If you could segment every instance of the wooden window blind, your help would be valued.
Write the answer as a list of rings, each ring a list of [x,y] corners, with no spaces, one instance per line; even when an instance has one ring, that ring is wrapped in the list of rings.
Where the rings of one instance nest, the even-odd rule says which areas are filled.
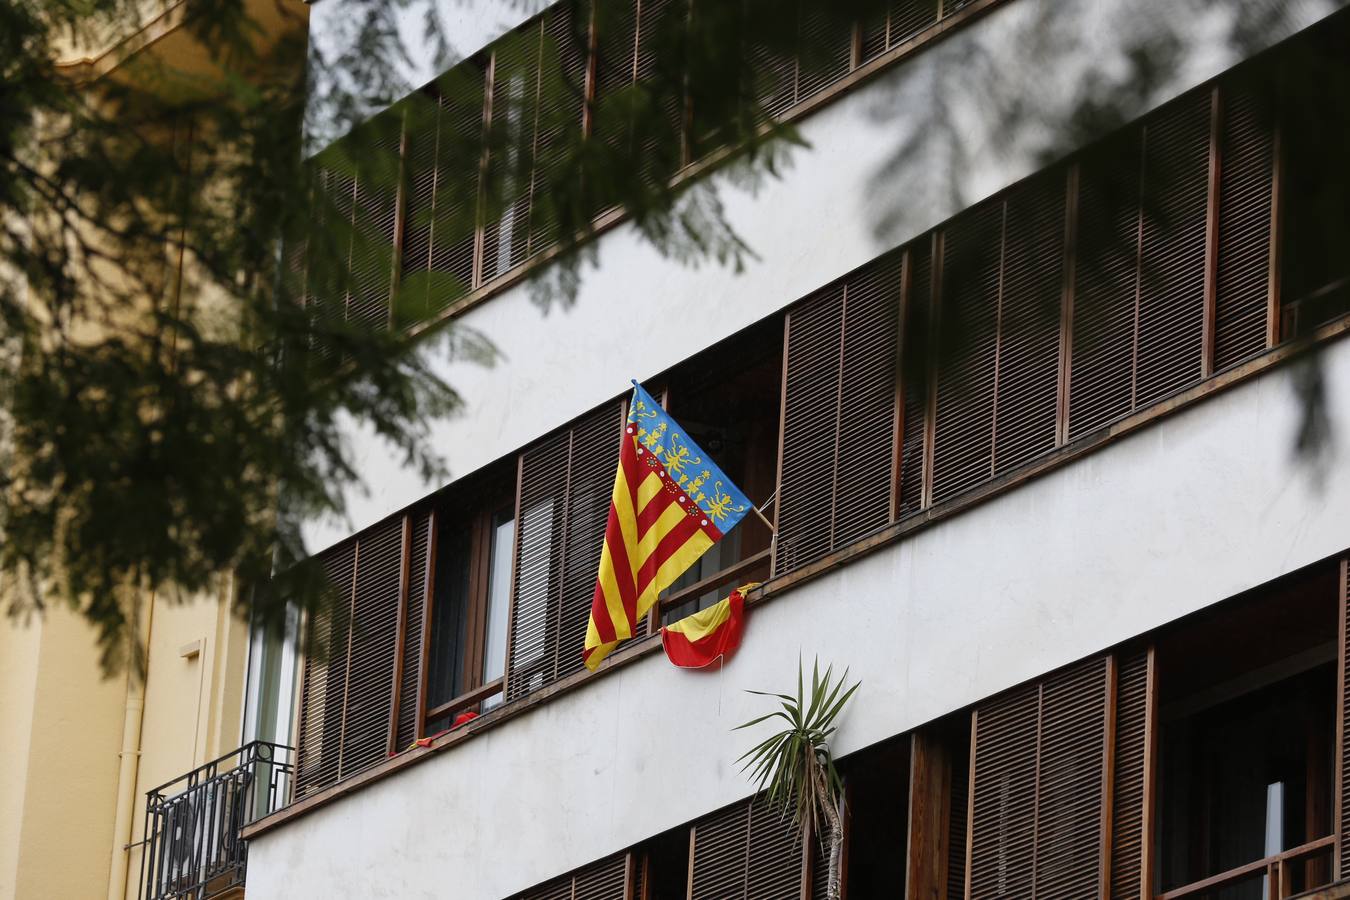
[[[1004,226],[1004,203],[992,201],[956,218],[943,230],[942,284],[938,310],[938,352],[942,360],[937,373],[932,483],[932,502],[940,502],[990,477],[992,469],[994,393],[997,359],[998,313],[1001,279],[1000,263]]]
[[[1063,173],[1054,171],[1019,185],[1002,198],[957,217],[943,232],[943,270],[937,350],[941,355],[936,384],[932,502],[940,502],[1054,448],[1056,442],[1065,230],[1065,183]]]
[[[641,895],[630,891],[632,860],[631,854],[620,854],[588,866],[517,895],[513,900],[641,900]]]
[[[1337,840],[1333,862],[1333,877],[1338,880],[1346,878],[1350,871],[1350,734],[1350,669],[1350,555],[1338,561],[1338,628],[1336,729],[1335,744],[1334,824]]]
[[[391,317],[391,293],[393,285],[393,256],[398,225],[397,204],[400,150],[397,138],[382,138],[375,141],[374,152],[363,164],[355,183],[351,256],[351,282],[346,302],[346,319],[374,329],[389,327]]]
[[[1144,407],[1200,379],[1203,375],[1206,233],[1210,163],[1211,96],[1203,90],[1170,106],[1144,124],[1144,163],[1134,408]]]
[[[1080,168],[1068,436],[1076,437],[1187,386],[1203,376],[1207,235],[1210,172],[1211,102],[1209,92],[1195,92],[1087,155]]]
[[[893,440],[895,418],[901,257],[893,253],[857,271],[790,310],[786,326],[785,396],[775,572],[782,572],[805,564],[890,522],[894,459]]]
[[[402,650],[398,691],[395,740],[392,749],[399,752],[406,749],[421,736],[421,716],[423,669],[426,650],[429,598],[432,570],[431,560],[434,549],[431,533],[436,521],[431,512],[426,510],[413,514],[411,519],[404,607]]]
[[[296,797],[301,798],[338,780],[340,761],[341,723],[347,669],[351,604],[356,570],[356,544],[353,540],[327,551],[319,559],[332,591],[320,607],[311,613],[308,620],[297,737]]]
[[[581,227],[582,221],[559,201],[576,195],[570,186],[570,166],[579,146],[582,133],[589,61],[590,12],[570,0],[550,8],[543,17],[540,51],[540,82],[534,143],[534,159],[530,168],[529,233],[528,255],[535,255],[557,242],[561,228]]]
[[[434,83],[433,96],[409,108],[404,224],[400,276],[409,285],[402,295],[406,308],[400,318],[410,323],[443,311],[453,300],[475,287],[476,226],[484,142],[485,66],[478,60],[471,60],[452,69]]]
[[[357,562],[352,605],[346,694],[342,719],[342,746],[338,777],[344,779],[388,757],[398,638],[398,626],[403,555],[403,524],[401,518],[396,518],[359,536],[357,543]]]
[[[333,591],[329,601],[311,614],[307,628],[300,715],[296,796],[301,797],[355,774],[385,759],[402,730],[396,708],[409,688],[403,676],[409,653],[420,654],[420,642],[413,652],[406,646],[409,552],[419,540],[418,529],[399,516],[373,527],[325,554],[321,560]]]
[[[861,27],[861,61],[867,62],[902,44],[937,22],[939,10],[939,0],[890,0],[886,4],[878,3],[876,14],[864,21]]]
[[[785,818],[779,809],[762,802],[742,802],[701,820],[692,827],[691,900],[800,900],[806,887],[805,843],[795,831],[790,818]]]
[[[533,141],[538,117],[542,34],[542,20],[534,20],[494,44],[490,86],[488,133],[487,196],[496,202],[486,209],[480,281],[486,282],[523,263],[528,256],[528,238],[534,153]]]
[[[1268,89],[1236,78],[1219,90],[1221,101],[1218,154],[1219,190],[1217,221],[1217,253],[1214,370],[1223,370],[1267,348],[1268,312],[1274,281],[1271,277],[1272,214],[1274,185],[1274,111]]]
[[[519,462],[513,599],[508,650],[506,697],[509,701],[582,669],[582,651],[610,504],[621,429],[622,404],[609,404],[569,427],[546,438],[522,453]]]
[[[1101,892],[1105,845],[1102,809],[1106,801],[1111,660],[1104,656],[1082,663],[978,706],[975,717],[966,897],[972,900],[997,897],[1051,898],[1096,896]]]
[[[1150,900],[1152,884],[1144,860],[1151,852],[1151,789],[1154,731],[1156,727],[1156,673],[1152,648],[1125,655],[1120,661],[1115,690],[1115,727],[1113,771],[1112,775],[1110,896],[1115,900]]]
[[[922,506],[925,474],[926,420],[930,376],[931,320],[933,280],[933,236],[918,240],[907,249],[904,288],[901,365],[902,420],[897,513],[902,517],[919,511]]]

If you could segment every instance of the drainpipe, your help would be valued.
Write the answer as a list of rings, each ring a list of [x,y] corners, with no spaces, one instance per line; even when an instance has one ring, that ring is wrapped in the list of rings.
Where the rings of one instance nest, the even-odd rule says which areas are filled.
[[[144,676],[139,676],[134,665],[128,673],[122,746],[119,756],[119,768],[107,900],[126,900],[130,848],[135,809],[145,693],[145,682],[148,678],[149,651],[155,600],[155,595],[151,592],[140,634],[141,646],[145,648],[147,656]]]

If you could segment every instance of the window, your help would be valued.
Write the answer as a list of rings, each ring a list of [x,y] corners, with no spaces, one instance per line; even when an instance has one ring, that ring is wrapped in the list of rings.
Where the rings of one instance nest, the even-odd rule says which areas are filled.
[[[751,500],[766,508],[775,488],[781,372],[782,321],[775,317],[705,352],[667,376],[665,397],[668,411]],[[772,533],[760,518],[752,513],[701,557],[668,591],[665,597],[677,599],[674,605],[663,604],[664,619],[671,622],[716,602],[737,585],[766,578]],[[689,596],[688,588],[703,583],[708,589]]]
[[[434,563],[433,592],[428,629],[429,638],[425,692],[426,736],[449,730],[458,716],[467,711],[481,712],[499,705],[505,665],[511,565],[515,530],[514,510],[508,494],[500,487],[485,495],[497,498],[494,502],[479,502],[479,511],[467,514],[446,504],[440,512]],[[465,504],[472,511],[474,502]]]
[[[1312,30],[1298,53],[1289,54],[1281,67],[1279,111],[1284,120],[1281,174],[1284,179],[1281,216],[1284,233],[1281,245],[1283,327],[1286,336],[1303,336],[1328,320],[1350,309],[1350,175],[1345,163],[1350,156],[1350,119],[1344,113],[1350,98],[1350,74],[1343,63],[1350,51],[1350,20],[1342,16],[1329,27]]]
[[[1334,568],[1299,577],[1176,631],[1159,645],[1160,686],[1159,851],[1160,889],[1173,890],[1328,838],[1334,831],[1331,821],[1336,689],[1337,588]],[[1329,882],[1332,847],[1328,844],[1301,854],[1285,867],[1287,883],[1273,892],[1259,869],[1206,896],[1234,900],[1286,895]]]

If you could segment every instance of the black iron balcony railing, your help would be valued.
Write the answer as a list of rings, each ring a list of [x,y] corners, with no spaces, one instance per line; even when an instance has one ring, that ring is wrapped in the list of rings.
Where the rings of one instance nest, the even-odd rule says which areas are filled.
[[[284,802],[294,770],[290,747],[257,740],[148,792],[140,885],[141,900],[171,900],[176,897],[206,900],[244,884],[247,864],[247,846],[240,836],[241,827],[279,808]]]

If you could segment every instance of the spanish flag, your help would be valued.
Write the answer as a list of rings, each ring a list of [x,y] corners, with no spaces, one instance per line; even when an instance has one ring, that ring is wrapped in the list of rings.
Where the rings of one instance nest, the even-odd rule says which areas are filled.
[[[729,654],[739,646],[744,630],[744,595],[758,584],[747,584],[732,591],[728,597],[709,607],[662,628],[662,643],[668,659],[677,667],[702,668]]]
[[[669,586],[746,515],[753,505],[722,471],[636,381],[625,428],[583,656],[586,666],[593,671],[619,641],[632,637],[662,590]]]

